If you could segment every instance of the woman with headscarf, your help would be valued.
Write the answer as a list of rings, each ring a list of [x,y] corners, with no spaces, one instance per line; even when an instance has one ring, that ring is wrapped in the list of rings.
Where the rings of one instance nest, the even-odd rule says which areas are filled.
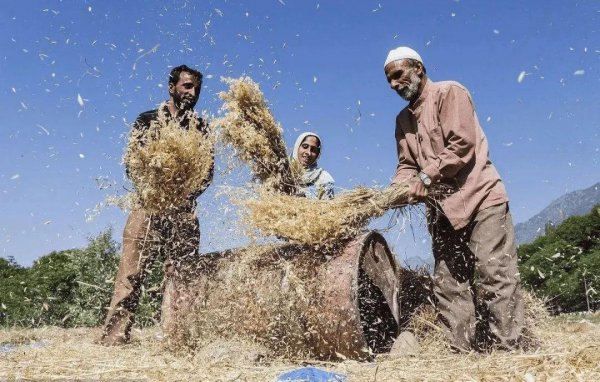
[[[317,161],[320,156],[322,148],[320,137],[316,134],[311,132],[305,132],[298,137],[293,148],[292,160],[298,162],[304,170],[299,182],[299,188],[300,194],[308,198],[315,199],[331,199],[334,195],[334,180],[330,174],[322,168],[318,166]]]

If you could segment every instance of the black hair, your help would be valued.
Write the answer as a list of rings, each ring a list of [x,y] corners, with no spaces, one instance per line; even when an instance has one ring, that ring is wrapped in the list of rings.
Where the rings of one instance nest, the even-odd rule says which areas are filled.
[[[180,78],[181,72],[186,72],[194,76],[198,81],[200,87],[202,84],[203,76],[201,72],[197,70],[191,68],[185,65],[179,65],[181,66],[174,67],[171,71],[169,77],[169,84],[176,85]]]

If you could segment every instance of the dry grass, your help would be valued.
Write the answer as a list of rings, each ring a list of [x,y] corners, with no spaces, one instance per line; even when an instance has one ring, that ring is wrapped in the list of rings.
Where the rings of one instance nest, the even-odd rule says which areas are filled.
[[[220,129],[220,136],[224,142],[233,146],[238,157],[249,166],[254,178],[261,182],[267,189],[293,194],[295,190],[295,183],[290,166],[285,143],[282,134],[283,130],[275,120],[257,84],[248,77],[242,77],[238,79],[225,78],[221,79],[229,86],[229,90],[218,94],[224,102],[221,110],[225,113],[223,117],[215,121],[214,125]]]
[[[182,285],[180,289],[185,288],[187,297],[185,304],[179,306],[180,311],[177,324],[168,335],[171,349],[196,349],[204,346],[215,337],[231,340],[244,337],[262,345],[270,356],[291,358],[312,356],[310,318],[312,314],[311,303],[316,301],[316,285],[318,266],[326,261],[325,255],[304,247],[285,245],[251,245],[244,248],[208,256],[187,271],[194,275],[188,285]]]
[[[134,130],[131,135],[124,159],[129,171],[129,176],[135,186],[135,196],[139,205],[149,212],[158,212],[178,209],[189,202],[189,197],[202,188],[209,177],[213,161],[214,136],[211,132],[204,134],[197,129],[195,118],[190,118],[190,124],[189,129],[182,129],[177,122],[166,118],[163,114],[159,113],[159,119],[153,122],[147,131]],[[158,109],[162,110],[163,104]]]
[[[29,341],[45,341],[45,346],[38,348],[20,346],[16,352],[0,353],[0,380],[85,379],[103,380],[130,379],[157,381],[185,380],[204,381],[272,381],[283,372],[303,365],[307,362],[319,367],[347,375],[350,381],[570,381],[600,381],[600,325],[583,320],[579,322],[566,322],[560,319],[543,318],[535,329],[540,342],[539,348],[514,352],[455,354],[433,345],[422,344],[423,351],[414,356],[380,357],[370,364],[348,361],[336,363],[301,360],[284,360],[265,357],[267,350],[251,341],[207,339],[207,344],[192,352],[172,352],[165,349],[164,341],[157,340],[158,329],[135,330],[132,344],[122,347],[106,348],[92,343],[99,334],[99,329],[65,329],[50,328],[0,331],[0,343],[22,344]]]
[[[36,340],[46,340],[45,346],[38,348],[19,347],[19,351],[0,354],[0,380],[137,380],[160,381],[188,380],[201,381],[233,381],[243,376],[252,381],[272,380],[284,368],[276,364],[266,365],[255,362],[262,349],[258,346],[247,342],[225,341],[215,341],[194,353],[176,353],[166,350],[163,342],[159,340],[160,332],[156,328],[134,333],[134,341],[128,346],[107,348],[93,343],[100,333],[100,329],[72,329],[44,328],[40,329],[5,331],[0,332],[1,341],[10,341],[13,336],[22,337],[26,336]]]
[[[361,231],[370,219],[381,216],[389,209],[397,207],[399,202],[406,193],[406,188],[402,185],[379,189],[374,189],[361,187],[340,194],[331,200],[316,200],[296,197],[262,190],[258,190],[256,197],[235,200],[245,209],[241,213],[243,219],[248,226],[259,229],[263,234],[286,238],[294,242],[308,244],[328,245],[354,236]]]
[[[442,329],[436,322],[437,314],[434,308],[430,303],[419,307],[408,323],[406,330],[412,331],[418,339],[420,347],[420,354],[434,356],[444,352],[451,354],[450,346]],[[521,345],[523,349],[530,350],[534,350],[539,348],[544,334],[551,330],[549,323],[550,319],[549,315],[542,301],[529,293],[523,291],[524,307],[524,325],[522,341]]]
[[[600,339],[600,328],[596,325],[587,326],[585,334],[575,335],[569,333],[570,325],[551,325],[551,330],[540,333],[543,339],[541,347],[536,350],[507,353],[499,352],[488,354],[471,353],[467,354],[456,354],[430,347],[426,353],[411,357],[401,357],[383,361],[379,364],[377,380],[385,381],[400,380],[445,381],[451,380],[472,381],[594,381],[600,379],[600,352],[597,344]],[[375,380],[372,373],[362,371],[356,374],[356,380]]]

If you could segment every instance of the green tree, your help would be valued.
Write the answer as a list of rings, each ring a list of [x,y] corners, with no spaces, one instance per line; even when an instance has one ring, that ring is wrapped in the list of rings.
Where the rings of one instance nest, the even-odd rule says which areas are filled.
[[[112,296],[119,260],[119,244],[112,239],[112,230],[109,229],[90,239],[85,248],[52,252],[40,258],[29,268],[19,266],[12,258],[6,259],[0,258],[0,326],[30,326],[51,325],[64,327],[97,326],[103,322]],[[159,259],[151,269],[140,302],[136,319],[137,325],[144,326],[156,323],[162,297],[163,262]]]
[[[91,239],[87,247],[71,257],[71,265],[75,275],[75,282],[76,286],[68,306],[68,326],[97,326],[102,322],[106,313],[106,308],[110,302],[114,285],[114,277],[116,273],[119,261],[119,245],[112,239],[112,232],[110,229]]]
[[[0,257],[0,325],[6,325],[14,323],[15,317],[25,317],[29,311],[27,292],[27,269],[20,266],[11,258],[5,259]]]
[[[27,326],[54,325],[66,327],[98,325],[102,320],[112,292],[112,283],[118,262],[118,244],[112,240],[112,232],[110,229],[89,240],[88,246],[82,249],[55,251],[36,260],[30,268],[21,267],[12,259],[0,259],[0,326]]]
[[[524,285],[538,295],[547,299],[549,305],[557,311],[577,311],[596,308],[598,304],[598,292],[600,288],[600,280],[598,273],[600,266],[600,209],[596,206],[590,213],[584,216],[569,218],[556,228],[548,230],[547,234],[537,239],[532,244],[519,246],[520,272]]]
[[[31,306],[29,316],[22,318],[31,321],[31,325],[65,325],[69,317],[69,305],[75,296],[77,275],[76,270],[72,263],[72,258],[80,254],[81,250],[75,249],[73,250],[55,251],[35,261],[29,272],[27,283],[27,293]]]

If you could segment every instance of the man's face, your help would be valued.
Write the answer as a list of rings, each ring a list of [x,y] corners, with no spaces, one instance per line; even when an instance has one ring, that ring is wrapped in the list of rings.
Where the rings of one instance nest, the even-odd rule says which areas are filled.
[[[200,93],[200,85],[197,78],[193,75],[187,72],[181,72],[178,81],[175,85],[169,83],[169,93],[173,100],[175,107],[180,110],[189,110],[193,109],[198,100]]]
[[[397,60],[399,61],[394,61],[385,66],[385,71],[386,77],[391,88],[397,92],[401,97],[407,101],[412,101],[418,97],[420,85],[421,85],[422,69],[420,68],[411,67],[407,60]]]
[[[314,136],[307,136],[300,145],[298,149],[298,159],[303,167],[308,167],[312,165],[316,160],[319,155],[320,151],[320,143],[318,139]]]

